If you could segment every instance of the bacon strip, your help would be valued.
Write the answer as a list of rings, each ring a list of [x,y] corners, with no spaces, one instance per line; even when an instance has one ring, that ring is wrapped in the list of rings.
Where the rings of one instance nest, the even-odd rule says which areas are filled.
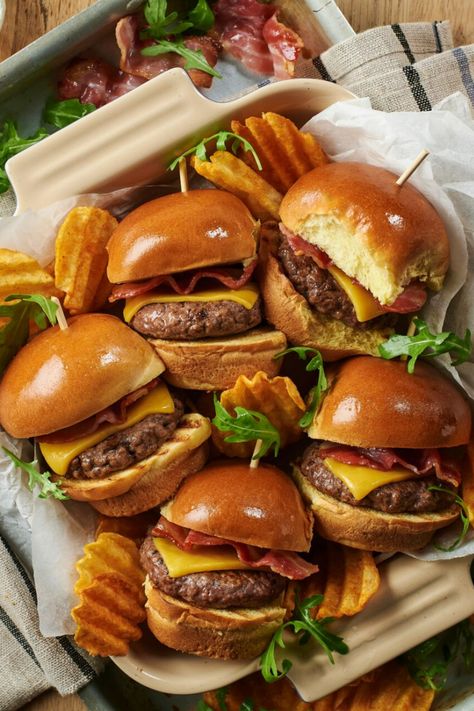
[[[162,516],[152,531],[152,535],[164,538],[169,540],[182,550],[187,551],[192,551],[194,546],[220,546],[229,545],[234,548],[240,561],[253,568],[267,567],[274,572],[290,579],[298,580],[303,579],[318,571],[318,566],[309,563],[296,553],[290,551],[272,550],[267,550],[237,542],[205,534],[182,527],[172,523]]]
[[[295,64],[304,47],[303,41],[297,33],[278,20],[278,12],[275,12],[267,21],[263,27],[262,31],[262,35],[267,45],[273,61],[273,72],[275,77],[281,79],[290,78],[294,76],[295,72]]]
[[[147,394],[156,387],[159,379],[155,378],[147,384],[128,394],[112,405],[104,409],[81,422],[64,429],[39,438],[41,442],[54,444],[59,443],[69,442],[94,433],[103,423],[116,424],[121,424],[126,420],[127,414],[127,409],[135,402]]]
[[[281,232],[287,239],[292,249],[295,253],[302,253],[312,258],[321,269],[326,269],[333,263],[326,253],[300,236],[293,233],[282,224],[281,222],[279,226]]]
[[[113,287],[109,300],[111,302],[126,298],[131,298],[148,292],[164,284],[180,295],[186,295],[192,293],[199,281],[204,278],[215,279],[223,285],[230,289],[239,289],[246,285],[252,276],[257,266],[257,258],[244,268],[240,276],[235,276],[236,270],[231,268],[220,267],[198,270],[175,277],[171,275],[164,275],[138,282],[133,282],[117,285]]]
[[[461,482],[461,473],[457,467],[451,463],[442,462],[440,453],[438,449],[431,449],[413,450],[413,455],[419,459],[416,463],[408,461],[407,457],[399,455],[396,450],[389,448],[356,448],[340,445],[329,445],[321,448],[320,452],[323,457],[329,457],[345,464],[356,466],[361,466],[389,471],[397,464],[419,476],[423,476],[434,471],[437,478],[458,487]]]
[[[99,59],[76,59],[66,67],[58,84],[58,94],[60,99],[69,99],[76,98],[82,103],[92,103],[98,108],[110,102],[144,83],[145,79],[141,77],[133,76],[114,67]]]

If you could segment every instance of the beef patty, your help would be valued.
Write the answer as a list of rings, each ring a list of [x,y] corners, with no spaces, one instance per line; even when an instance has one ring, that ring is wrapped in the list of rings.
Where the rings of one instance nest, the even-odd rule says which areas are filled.
[[[140,551],[141,564],[148,574],[153,585],[166,594],[197,606],[224,609],[234,607],[258,607],[271,602],[284,590],[286,583],[285,578],[272,572],[250,570],[218,571],[194,573],[175,578],[170,577],[166,566],[159,552],[155,548],[152,537],[150,536],[145,539]]]
[[[174,412],[169,414],[151,414],[133,426],[111,435],[96,445],[83,451],[72,460],[67,470],[66,477],[80,479],[96,479],[105,477],[115,472],[123,470],[150,456],[167,440],[171,437],[184,411],[183,404],[177,398],[173,397],[175,408]]]
[[[424,476],[403,481],[390,483],[377,488],[360,500],[355,499],[346,485],[325,467],[318,444],[313,444],[305,451],[300,467],[303,474],[317,490],[335,498],[340,501],[355,507],[359,506],[372,508],[387,513],[411,513],[416,514],[437,512],[449,507],[453,502],[453,497],[447,493],[428,490],[431,485],[439,485],[439,480],[434,476]]]
[[[202,302],[157,303],[145,305],[136,313],[131,322],[133,328],[144,335],[156,338],[179,340],[191,340],[212,337],[227,336],[244,332],[260,324],[262,320],[262,307],[260,297],[250,310],[233,301]]]
[[[353,304],[347,295],[327,269],[321,269],[311,257],[303,254],[297,255],[291,247],[286,237],[282,236],[279,244],[278,255],[286,274],[297,291],[307,300],[311,307],[319,313],[342,321],[349,326],[362,329],[377,327],[382,328],[394,325],[396,318],[396,314],[382,315],[365,322],[358,322]]]

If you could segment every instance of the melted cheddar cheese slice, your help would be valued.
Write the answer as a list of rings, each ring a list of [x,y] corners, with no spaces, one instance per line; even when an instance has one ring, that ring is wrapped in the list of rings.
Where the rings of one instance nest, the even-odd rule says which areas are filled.
[[[362,466],[344,464],[332,458],[326,458],[323,463],[332,474],[345,483],[356,500],[359,500],[363,498],[375,489],[386,484],[406,480],[414,477],[413,472],[400,468],[396,468],[389,471],[384,471]]]
[[[356,316],[359,322],[364,322],[384,313],[384,311],[380,304],[366,289],[355,283],[343,272],[335,266],[331,265],[328,270],[346,294],[353,304]]]
[[[249,569],[249,566],[243,563],[239,560],[236,551],[230,546],[196,546],[192,552],[181,550],[170,541],[162,538],[153,538],[154,544],[164,561],[168,570],[170,577],[174,578],[183,576],[192,573],[210,571],[226,570]]]
[[[174,412],[174,402],[165,384],[160,382],[156,388],[129,407],[125,421],[120,424],[103,424],[93,433],[69,442],[59,443],[39,443],[40,449],[45,460],[51,470],[61,476],[65,475],[70,463],[78,454],[100,442],[110,435],[130,427],[139,422],[149,415],[158,413],[165,414]]]
[[[259,295],[258,287],[254,284],[248,284],[247,286],[234,290],[223,287],[214,289],[197,291],[186,295],[181,295],[174,292],[165,293],[153,291],[126,300],[123,315],[125,321],[129,323],[133,317],[140,309],[149,304],[156,303],[200,302],[233,301],[241,305],[250,310],[255,304]]]

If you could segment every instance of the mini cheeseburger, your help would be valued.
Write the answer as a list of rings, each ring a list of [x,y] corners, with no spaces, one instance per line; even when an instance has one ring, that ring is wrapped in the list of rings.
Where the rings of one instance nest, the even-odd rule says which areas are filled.
[[[133,328],[149,338],[166,365],[168,382],[180,387],[204,390],[216,390],[231,387],[240,373],[252,377],[259,369],[276,376],[280,364],[272,358],[287,345],[284,333],[260,327],[262,320],[262,305],[257,286],[252,278],[257,262],[256,256],[258,225],[242,201],[228,192],[217,190],[194,190],[186,193],[176,193],[148,202],[132,212],[121,222],[109,241],[108,278],[116,285],[111,296],[112,301],[125,298],[124,319]]]
[[[263,652],[273,634],[291,610],[290,581],[303,579],[318,569],[296,553],[309,550],[312,536],[312,514],[306,509],[294,482],[278,468],[263,463],[255,470],[240,460],[217,461],[185,480],[173,499],[161,508],[162,516],[141,548],[141,562],[147,573],[145,585],[148,625],[159,641],[176,650],[214,658],[252,658]]]
[[[183,415],[183,405],[158,378],[165,366],[149,343],[113,316],[102,314],[87,314],[71,318],[65,331],[56,326],[39,334],[20,351],[10,364],[0,384],[0,420],[4,429],[14,437],[36,439],[47,467],[71,498],[89,502],[105,514],[115,516],[135,514],[156,506],[172,495],[184,477],[202,467],[207,457],[206,441],[210,434],[210,425],[207,419],[195,413]]]
[[[308,447],[294,473],[304,497],[312,504],[317,531],[324,537],[356,548],[377,551],[417,550],[428,542],[435,530],[447,526],[460,515],[450,492],[432,490],[433,485],[456,492],[460,483],[464,452],[462,446],[468,442],[471,428],[470,406],[455,386],[432,366],[418,361],[413,374],[408,373],[404,362],[387,361],[365,356],[347,360],[332,370],[329,389],[308,431],[309,436],[317,441]]]
[[[283,331],[292,343],[306,345],[319,349],[327,361],[353,354],[378,355],[377,345],[386,339],[388,330],[397,324],[397,316],[418,311],[427,299],[427,289],[440,290],[449,264],[449,244],[443,222],[434,208],[420,192],[406,182],[401,186],[396,185],[396,175],[382,168],[364,164],[343,162],[324,165],[304,175],[292,186],[283,199],[280,209],[281,222],[279,230],[266,228],[262,252],[261,286],[268,320]]]

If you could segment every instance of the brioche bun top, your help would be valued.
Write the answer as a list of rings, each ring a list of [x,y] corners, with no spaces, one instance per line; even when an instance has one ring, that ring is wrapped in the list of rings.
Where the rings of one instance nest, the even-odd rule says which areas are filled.
[[[139,280],[208,266],[234,263],[255,257],[257,225],[246,205],[237,197],[225,191],[208,189],[171,194],[146,203],[129,213],[113,232],[108,244],[109,260],[107,272],[109,280],[113,283],[118,283]]]
[[[465,444],[469,441],[471,426],[471,413],[468,403],[454,384],[431,365],[418,361],[413,374],[408,374],[406,362],[385,360],[364,356],[349,359],[334,367],[330,375],[331,380],[329,389],[308,431],[310,437],[359,447],[424,448],[451,447]]]
[[[354,162],[341,162],[324,165],[302,176],[290,189],[283,199],[280,209],[281,220],[287,228],[326,252],[335,265],[370,291],[383,304],[391,304],[411,281],[419,280],[435,291],[441,289],[449,264],[449,242],[443,222],[431,203],[407,181],[401,186],[396,185],[397,175],[383,168]]]
[[[164,371],[164,364],[149,343],[117,318],[107,314],[83,314],[68,320],[68,328],[62,331],[57,325],[39,334],[19,351],[8,367],[0,384],[0,422],[4,429],[14,437],[25,438],[49,434],[82,421],[147,383]]]
[[[240,460],[223,460],[212,463],[201,471],[188,477],[183,483],[174,498],[160,509],[162,513],[172,523],[207,534],[234,541],[265,548],[296,551],[306,551],[310,548],[312,533],[312,515],[305,507],[301,497],[292,479],[275,466],[260,463],[257,469],[251,469],[248,463]]]

